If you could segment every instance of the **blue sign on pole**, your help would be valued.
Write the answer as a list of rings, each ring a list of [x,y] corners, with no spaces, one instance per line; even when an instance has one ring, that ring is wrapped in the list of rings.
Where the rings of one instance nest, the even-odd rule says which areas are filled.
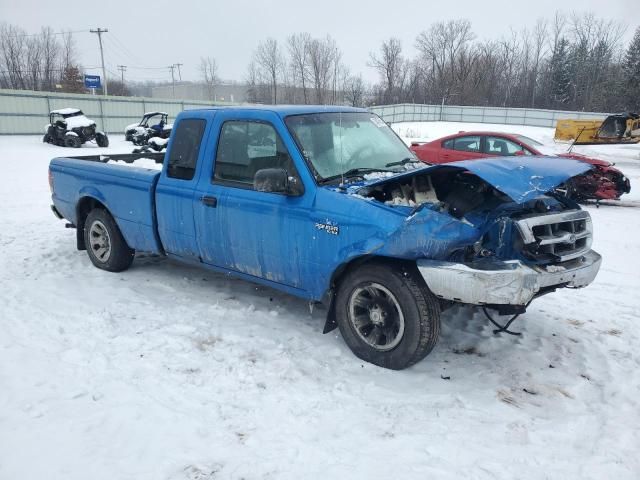
[[[93,89],[100,88],[101,88],[101,80],[99,75],[89,75],[85,74],[84,77],[84,82],[85,88]]]

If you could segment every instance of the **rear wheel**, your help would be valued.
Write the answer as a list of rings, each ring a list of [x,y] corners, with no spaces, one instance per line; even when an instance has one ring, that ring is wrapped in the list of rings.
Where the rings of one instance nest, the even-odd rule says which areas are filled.
[[[128,246],[112,216],[108,212],[103,209],[98,208],[91,211],[86,218],[84,228],[84,240],[88,255],[94,266],[108,271],[115,272],[126,270],[131,264],[134,257],[135,251]]]
[[[67,147],[74,148],[78,148],[82,145],[82,141],[81,140],[77,135],[73,135],[67,134],[64,138],[64,145]]]
[[[385,368],[398,370],[406,368],[418,362],[431,352],[437,341],[440,327],[439,306],[438,301],[412,270],[383,264],[367,264],[347,274],[340,284],[336,301],[336,317],[343,338],[355,355],[364,360]]]

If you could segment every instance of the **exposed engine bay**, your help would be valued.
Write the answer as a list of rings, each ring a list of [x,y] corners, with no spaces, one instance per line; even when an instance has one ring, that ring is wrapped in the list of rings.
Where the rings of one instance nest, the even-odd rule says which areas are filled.
[[[447,213],[457,219],[463,218],[467,213],[479,209],[492,209],[500,204],[513,202],[510,198],[477,176],[469,172],[458,169],[442,169],[436,172],[402,178],[379,185],[361,189],[357,194],[372,198],[388,205],[398,205],[412,207],[417,207],[426,204],[432,204],[435,209]]]

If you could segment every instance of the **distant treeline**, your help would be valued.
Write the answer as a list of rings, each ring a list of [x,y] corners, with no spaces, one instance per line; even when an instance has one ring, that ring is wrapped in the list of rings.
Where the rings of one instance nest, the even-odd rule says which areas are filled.
[[[49,27],[43,27],[38,34],[28,34],[18,26],[2,23],[0,27],[0,88],[52,91],[61,91],[69,93],[83,93],[87,91],[84,86],[82,69],[77,60],[77,54],[75,40],[72,32],[55,32]],[[109,81],[109,93],[113,95],[125,95],[129,93],[121,81]]]
[[[455,20],[435,23],[416,37],[415,44],[418,53],[413,59],[405,55],[400,40],[392,37],[370,54],[368,65],[379,72],[379,84],[366,85],[361,75],[351,75],[341,60],[341,51],[332,38],[316,39],[305,33],[290,36],[283,46],[271,38],[259,45],[249,66],[247,77],[253,101],[267,103],[348,103],[354,105],[409,103],[476,105],[562,109],[592,111],[640,110],[640,26],[628,46],[621,43],[625,28],[617,22],[599,19],[592,14],[575,14],[568,16],[558,13],[550,20],[540,19],[531,30],[525,29],[498,40],[478,41],[468,20]]]

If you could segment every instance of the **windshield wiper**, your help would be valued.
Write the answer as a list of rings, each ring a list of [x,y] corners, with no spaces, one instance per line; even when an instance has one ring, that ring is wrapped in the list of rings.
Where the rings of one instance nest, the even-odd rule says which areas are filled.
[[[322,183],[326,183],[332,181],[343,178],[356,177],[363,177],[364,174],[378,172],[383,172],[398,173],[391,170],[382,168],[359,167],[357,168],[352,168],[341,174],[331,176],[325,178],[321,180]]]
[[[404,165],[408,163],[421,163],[420,161],[414,158],[410,157],[407,157],[399,161],[389,163],[384,166],[386,167],[390,167],[395,166]]]

